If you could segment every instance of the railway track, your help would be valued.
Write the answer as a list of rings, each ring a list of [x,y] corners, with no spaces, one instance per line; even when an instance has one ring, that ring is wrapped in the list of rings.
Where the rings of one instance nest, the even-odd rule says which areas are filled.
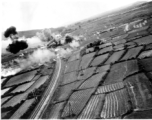
[[[54,93],[56,88],[58,85],[60,79],[58,78],[60,78],[60,74],[62,70],[63,66],[63,65],[62,61],[63,62],[60,58],[59,56],[57,59],[57,61],[54,74],[53,75],[51,82],[48,87],[47,89],[42,97],[41,101],[39,103],[36,107],[34,111],[30,117],[29,119],[40,119],[40,118],[43,114],[43,113],[47,107],[48,103],[49,105],[50,100],[52,97]]]

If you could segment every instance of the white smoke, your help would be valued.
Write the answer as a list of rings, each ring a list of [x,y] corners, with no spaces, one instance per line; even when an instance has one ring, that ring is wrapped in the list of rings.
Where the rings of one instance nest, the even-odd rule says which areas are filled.
[[[5,48],[9,47],[7,46],[13,42],[9,39],[7,40],[2,40],[1,45],[1,53],[4,54],[9,54],[9,52],[5,50],[7,49]]]
[[[76,48],[80,46],[79,42],[75,40],[74,40],[70,43],[69,44],[72,48]]]
[[[67,48],[65,49],[60,47],[58,48],[55,49],[55,50],[59,56],[65,58],[69,56],[70,54],[71,56],[72,50],[73,49]]]
[[[30,67],[31,67],[36,64],[39,65],[45,64],[47,62],[52,62],[50,61],[56,58],[56,56],[54,52],[47,49],[37,49],[37,50],[32,53],[33,54],[28,55],[27,59],[17,59],[16,62],[18,62],[18,63],[20,67],[20,68],[24,69]]]
[[[44,65],[45,63],[49,63],[53,61],[55,58],[56,60],[56,57],[55,52],[51,51],[47,49],[39,49],[35,50],[32,54],[30,54],[25,58],[18,58],[14,60],[17,65],[15,65],[11,64],[8,68],[2,68],[1,73],[2,76],[4,77],[12,75],[14,75],[19,72],[25,69],[30,69],[36,66]]]
[[[10,67],[6,69],[2,69],[1,74],[1,76],[6,77],[12,75],[14,75],[22,70],[21,68],[14,68]]]
[[[8,68],[2,69],[2,75],[3,77],[16,74],[17,73],[25,69],[34,68],[32,67],[43,65],[47,63],[49,63],[56,59],[57,56],[60,56],[62,58],[66,58],[70,56],[73,52],[75,50],[80,47],[80,41],[81,41],[79,37],[78,37],[75,39],[70,43],[66,45],[63,47],[58,47],[55,49],[49,49],[45,48],[43,49],[39,48],[33,52],[33,53],[26,56],[23,55],[22,59],[21,57],[14,60],[17,65],[18,66],[12,67],[15,65],[10,65],[10,67]],[[36,48],[45,44],[46,42],[41,41],[38,37],[26,38],[23,37],[18,40],[26,40],[28,44],[28,48]],[[6,49],[7,45],[8,45],[12,42],[9,40],[7,41],[5,41],[3,45],[3,49]],[[64,40],[64,39],[59,36],[60,41],[61,40]],[[64,41],[62,42],[65,43]],[[66,48],[64,47],[66,46]]]
[[[65,44],[65,39],[61,39],[60,41],[62,45]]]
[[[44,44],[46,43],[44,42],[42,42],[38,37],[34,36],[35,37],[29,38],[26,39],[28,46],[28,48],[35,48]]]

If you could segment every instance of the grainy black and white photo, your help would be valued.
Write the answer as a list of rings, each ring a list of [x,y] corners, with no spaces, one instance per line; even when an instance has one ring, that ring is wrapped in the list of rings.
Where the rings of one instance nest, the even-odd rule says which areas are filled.
[[[2,12],[1,21],[1,119],[152,119],[152,0],[1,0],[1,7]]]

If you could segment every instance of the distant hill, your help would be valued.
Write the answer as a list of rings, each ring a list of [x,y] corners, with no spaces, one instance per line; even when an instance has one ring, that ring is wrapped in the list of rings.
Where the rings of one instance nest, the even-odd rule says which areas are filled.
[[[60,33],[65,32],[64,35],[67,31],[68,34],[69,31],[73,31],[75,28],[76,30],[75,25],[81,25],[85,23],[86,22],[90,21],[90,22],[95,20],[104,18],[111,15],[117,15],[123,13],[128,12],[129,8],[130,10],[141,6],[142,5],[144,5],[149,3],[151,2],[139,1],[138,1],[134,3],[133,4],[125,7],[119,8],[115,10],[100,14],[97,15],[90,18],[87,18],[83,20],[70,24],[67,26],[67,30],[65,27],[51,28],[50,28],[52,32],[56,33]],[[35,30],[31,30],[23,31],[18,31],[20,37],[25,36],[27,38],[29,38],[35,36],[37,32],[39,32],[43,29],[39,29]],[[2,34],[2,40],[5,40],[6,39]]]
[[[113,14],[117,15],[123,13],[128,12],[129,8],[130,10],[141,6],[142,5],[149,3],[145,1],[138,1],[134,3],[125,7],[118,8],[114,10],[100,14],[93,16],[89,18],[87,18],[79,22],[77,22],[73,24],[70,24],[72,25],[76,24],[74,25],[80,25],[78,24],[84,23],[88,21],[92,21],[98,19],[98,18],[101,19],[111,15],[115,15]]]
[[[36,33],[41,31],[41,29],[37,29],[39,30],[31,30],[23,31],[19,31],[18,33],[20,37],[25,36],[26,38],[30,38],[36,35]]]
[[[19,37],[25,36],[26,38],[30,38],[36,35],[36,33],[41,31],[44,29],[39,29],[35,30],[30,30],[22,31],[18,31]],[[64,27],[60,27],[56,28],[50,28],[53,33],[60,33],[66,28]],[[5,40],[6,39],[2,33],[2,40]]]
[[[30,38],[36,35],[36,33],[41,31],[41,29],[36,29],[38,30],[32,30],[22,31],[18,31],[19,37],[25,36],[26,38]],[[6,39],[3,34],[2,32],[2,40],[6,40]]]

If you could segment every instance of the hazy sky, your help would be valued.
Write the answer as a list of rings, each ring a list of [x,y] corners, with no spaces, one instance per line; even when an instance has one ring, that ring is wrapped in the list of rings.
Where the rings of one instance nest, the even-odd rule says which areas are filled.
[[[3,31],[8,27],[12,26],[16,26],[17,27],[17,31],[35,29],[41,29],[45,28],[58,27],[60,26],[69,24],[92,16],[112,10],[125,6],[140,0],[2,0],[2,31]]]

